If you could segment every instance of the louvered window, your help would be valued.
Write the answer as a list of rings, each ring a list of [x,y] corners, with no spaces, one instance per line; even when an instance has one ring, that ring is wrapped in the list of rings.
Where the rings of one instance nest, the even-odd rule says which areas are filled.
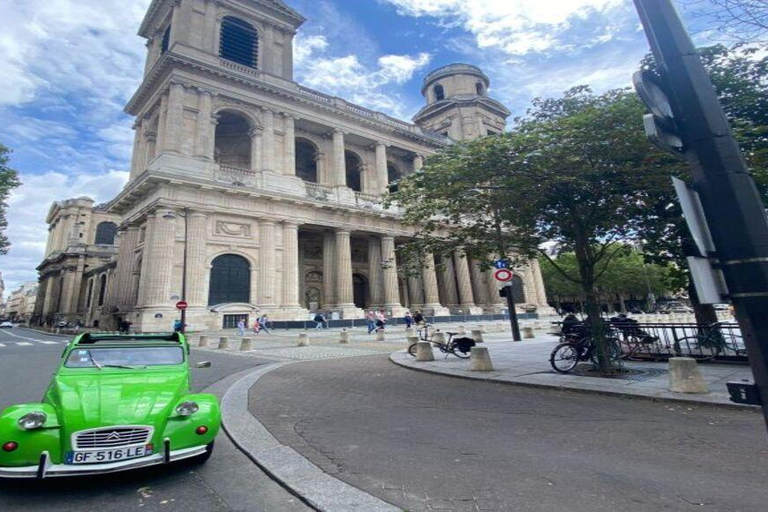
[[[224,59],[238,63],[248,67],[256,68],[258,61],[258,34],[255,28],[250,24],[244,21],[234,17],[225,17],[222,22],[220,42],[220,57]]]

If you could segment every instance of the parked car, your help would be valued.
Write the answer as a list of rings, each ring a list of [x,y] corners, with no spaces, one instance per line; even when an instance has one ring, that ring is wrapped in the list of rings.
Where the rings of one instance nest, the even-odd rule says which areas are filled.
[[[65,350],[58,368],[41,403],[22,404],[7,408],[0,416],[0,478],[40,478],[108,473],[189,459],[205,462],[211,455],[222,421],[217,397],[209,394],[193,394],[190,390],[189,346],[183,334],[125,335],[84,333],[74,338]],[[211,363],[199,363],[197,367],[209,367]]]
[[[0,328],[13,328],[14,326],[12,322],[8,321],[3,321],[5,322],[0,323]]]

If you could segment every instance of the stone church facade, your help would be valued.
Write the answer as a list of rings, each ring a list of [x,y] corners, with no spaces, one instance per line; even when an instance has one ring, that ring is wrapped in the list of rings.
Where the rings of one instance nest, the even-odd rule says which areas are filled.
[[[40,322],[75,321],[112,328],[122,319],[130,320],[138,331],[167,330],[177,314],[174,305],[182,296],[189,304],[187,321],[191,330],[233,327],[241,317],[252,321],[257,314],[267,314],[274,320],[306,320],[313,311],[333,311],[343,319],[362,318],[365,308],[384,308],[394,315],[417,308],[435,315],[497,313],[505,308],[492,277],[459,253],[448,261],[427,263],[420,278],[399,276],[395,249],[414,232],[401,223],[396,209],[384,210],[379,197],[398,179],[422,167],[424,159],[456,140],[467,140],[503,131],[509,110],[488,95],[489,79],[478,67],[459,63],[438,69],[426,76],[422,92],[427,102],[411,124],[301,86],[293,80],[293,39],[305,19],[280,0],[153,0],[139,31],[148,48],[144,80],[125,110],[136,119],[130,182],[111,201],[100,206],[83,197],[53,204],[48,219],[50,234],[45,260],[41,263],[37,317]],[[518,270],[517,300],[546,309],[545,290],[536,261]]]

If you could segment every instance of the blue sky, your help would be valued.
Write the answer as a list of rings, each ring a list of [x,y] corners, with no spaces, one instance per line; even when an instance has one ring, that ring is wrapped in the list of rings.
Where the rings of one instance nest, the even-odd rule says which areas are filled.
[[[420,81],[429,70],[458,60],[481,66],[492,79],[491,95],[505,103],[517,115],[522,115],[535,96],[555,96],[574,85],[589,84],[599,91],[626,85],[648,47],[630,0],[287,0],[287,4],[308,17],[296,40],[296,78],[301,83],[407,120],[421,107]],[[36,278],[35,267],[41,260],[47,236],[45,217],[52,201],[88,194],[99,202],[111,199],[126,182],[133,141],[132,120],[121,111],[141,80],[145,48],[136,31],[150,0],[0,0],[0,141],[15,150],[10,164],[21,171],[23,185],[10,200],[8,235],[14,245],[9,254],[0,258],[0,270],[9,290]],[[701,21],[684,8],[683,13],[702,45],[718,39]]]

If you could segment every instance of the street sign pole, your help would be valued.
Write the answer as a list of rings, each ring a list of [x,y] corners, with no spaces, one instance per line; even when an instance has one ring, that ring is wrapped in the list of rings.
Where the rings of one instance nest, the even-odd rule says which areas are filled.
[[[707,222],[710,228],[716,252],[705,256],[716,259],[724,275],[751,364],[766,423],[768,426],[768,223],[763,205],[712,84],[690,38],[670,0],[634,0],[660,71],[682,144],[681,153],[689,162],[694,179],[694,188],[700,195]]]
[[[522,340],[519,326],[519,323],[516,311],[516,305],[514,299],[513,289],[511,285],[506,287],[506,295],[507,305],[509,310],[511,326],[512,327],[513,339],[515,342],[519,342]]]

